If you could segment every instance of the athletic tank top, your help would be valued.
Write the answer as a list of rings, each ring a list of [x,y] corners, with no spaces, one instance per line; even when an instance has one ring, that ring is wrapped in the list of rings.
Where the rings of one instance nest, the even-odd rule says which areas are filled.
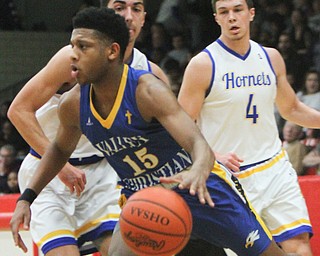
[[[152,72],[150,64],[145,54],[144,54],[138,50],[139,49],[134,48],[132,54],[132,58],[130,63],[128,63],[128,65],[136,69],[140,70],[144,70]]]
[[[80,121],[82,131],[95,147],[102,152],[121,178],[121,184],[124,188],[132,191],[136,191],[142,188],[155,185],[159,183],[159,177],[164,176],[171,176],[183,170],[191,165],[191,159],[189,154],[179,146],[159,122],[155,120],[149,123],[142,118],[138,109],[135,95],[139,77],[149,72],[134,69],[125,65],[116,100],[108,117],[104,120],[95,109],[92,102],[91,91],[91,85],[85,85],[81,86],[80,112]]]
[[[213,149],[220,153],[234,152],[244,159],[242,166],[259,162],[268,159],[276,154],[281,148],[281,143],[274,115],[274,103],[276,95],[276,77],[268,55],[262,46],[250,40],[250,49],[243,57],[230,49],[219,39],[203,50],[209,55],[213,66],[211,83],[202,108],[199,119],[197,122],[205,137]]]

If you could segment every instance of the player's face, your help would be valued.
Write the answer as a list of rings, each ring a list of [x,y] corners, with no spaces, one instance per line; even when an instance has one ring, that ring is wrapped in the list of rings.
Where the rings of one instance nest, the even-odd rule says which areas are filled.
[[[308,94],[310,94],[317,93],[319,90],[319,81],[317,73],[309,73],[306,78],[305,85]]]
[[[255,11],[254,8],[249,9],[247,4],[245,0],[221,0],[216,2],[216,8],[215,19],[221,28],[221,32],[223,37],[230,40],[239,40],[246,36],[249,38],[250,30],[249,32],[250,23],[253,19]]]
[[[135,42],[136,38],[139,36],[141,29],[143,26],[145,21],[145,17],[146,13],[144,7],[143,0],[110,0],[107,6],[109,8],[116,10],[114,11],[123,17],[124,17],[126,22],[129,29],[130,37],[130,42]]]
[[[106,44],[108,43],[103,43],[94,32],[94,30],[90,29],[78,28],[80,29],[74,29],[72,33],[70,42],[72,46],[72,50],[71,59],[72,62],[71,67],[72,71],[71,73],[73,78],[75,78],[79,84],[96,83],[105,75],[108,68],[108,63],[109,59],[107,55],[109,47]]]

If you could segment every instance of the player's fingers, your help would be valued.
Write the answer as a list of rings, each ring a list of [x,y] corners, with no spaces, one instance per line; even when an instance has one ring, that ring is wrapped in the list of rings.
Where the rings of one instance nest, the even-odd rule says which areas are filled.
[[[21,238],[20,234],[19,236],[18,241],[18,247],[22,249],[25,254],[28,250],[25,244]]]
[[[87,184],[87,181],[85,173],[82,178],[83,183],[84,185]]]
[[[74,193],[75,187],[73,184],[71,185],[72,184],[66,186],[69,188],[71,194]]]
[[[83,191],[85,187],[85,183],[83,179],[79,179],[81,180],[78,180],[77,184],[80,190],[81,193]]]
[[[180,183],[181,181],[181,180],[173,176],[169,177],[160,177],[160,183],[170,184],[173,183]]]
[[[12,235],[14,242],[15,246],[18,246],[19,242],[19,233],[15,231],[12,231]]]
[[[74,190],[76,191],[76,195],[79,197],[81,194],[81,193],[83,190],[80,185],[81,184],[77,183],[74,185]]]
[[[30,216],[31,215],[25,215],[23,221],[23,227],[25,230],[29,230]]]
[[[209,192],[206,190],[204,194],[205,201],[207,202],[210,207],[214,207],[215,205],[211,197]]]

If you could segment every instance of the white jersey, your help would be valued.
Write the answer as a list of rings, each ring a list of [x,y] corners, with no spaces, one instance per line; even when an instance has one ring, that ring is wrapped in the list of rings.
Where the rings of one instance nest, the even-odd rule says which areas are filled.
[[[144,54],[137,49],[135,47],[133,50],[132,59],[130,63],[127,64],[135,69],[142,70],[144,70],[152,72],[150,64],[145,54]]]
[[[216,151],[223,154],[230,152],[234,152],[244,160],[242,166],[256,163],[270,158],[278,153],[281,148],[281,143],[274,115],[274,107],[273,107],[277,89],[276,78],[268,56],[265,50],[257,43],[250,41],[250,49],[246,55],[242,56],[231,50],[218,39],[203,50],[208,53],[212,61],[213,67],[211,84],[206,96],[199,118],[197,121],[200,128],[211,147]]]
[[[281,242],[304,232],[312,233],[311,226],[305,202],[300,190],[296,173],[288,159],[286,152],[282,149],[274,114],[274,104],[277,88],[276,77],[267,53],[260,44],[250,41],[250,48],[247,54],[241,56],[230,49],[219,39],[203,50],[209,54],[213,64],[211,84],[206,96],[198,122],[200,128],[213,150],[223,154],[234,152],[245,161],[241,165],[238,178],[254,208],[262,218],[271,232],[276,242]]]

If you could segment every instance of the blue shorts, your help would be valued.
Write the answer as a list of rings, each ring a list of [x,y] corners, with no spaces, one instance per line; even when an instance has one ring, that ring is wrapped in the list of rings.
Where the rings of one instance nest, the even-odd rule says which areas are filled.
[[[228,171],[219,164],[215,164],[215,166],[207,181],[207,187],[212,199],[215,204],[213,208],[207,205],[202,205],[199,201],[197,196],[193,196],[189,194],[189,190],[180,190],[177,188],[173,189],[184,198],[189,206],[193,217],[193,224],[192,237],[202,239],[222,248],[229,248],[239,255],[252,256],[261,254],[271,243],[272,237],[265,225],[258,215],[256,215],[250,204],[245,198],[244,193],[237,179],[232,176]]]

